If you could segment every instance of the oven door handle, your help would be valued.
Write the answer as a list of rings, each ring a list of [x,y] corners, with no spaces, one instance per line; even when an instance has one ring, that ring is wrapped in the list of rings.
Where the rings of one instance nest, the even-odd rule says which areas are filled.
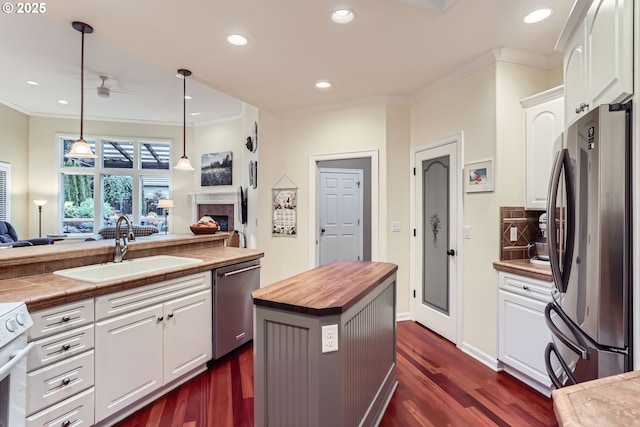
[[[557,389],[564,387],[562,383],[555,373],[551,365],[551,353],[554,353],[561,366],[563,370],[566,374],[568,378],[574,385],[578,383],[565,361],[560,356],[558,352],[557,348],[553,342],[547,344],[545,351],[545,364],[547,373],[552,382]]]
[[[29,352],[33,347],[35,343],[31,341],[27,346],[16,353],[12,354],[10,361],[0,368],[0,379],[4,379],[9,372],[13,369],[15,365],[21,361]]]
[[[565,313],[552,302],[549,302],[545,308],[545,322],[555,337],[556,337],[564,344],[583,359],[588,359],[589,357],[588,351],[586,347],[580,344],[574,342],[570,339],[555,325],[551,319],[551,310],[555,311],[561,319],[573,333],[576,339],[580,340],[581,337],[576,333],[573,326],[568,318],[567,318]]]

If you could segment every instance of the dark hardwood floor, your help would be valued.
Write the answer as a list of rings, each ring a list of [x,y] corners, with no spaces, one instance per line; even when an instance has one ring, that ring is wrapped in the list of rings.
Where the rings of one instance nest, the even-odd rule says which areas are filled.
[[[397,337],[397,363],[399,384],[381,423],[380,427],[471,426],[557,426],[553,412],[551,399],[547,398],[505,373],[497,373],[462,352],[449,342],[414,322],[398,322]],[[215,362],[209,370],[119,423],[116,427],[253,427],[253,348],[248,344],[222,359]]]

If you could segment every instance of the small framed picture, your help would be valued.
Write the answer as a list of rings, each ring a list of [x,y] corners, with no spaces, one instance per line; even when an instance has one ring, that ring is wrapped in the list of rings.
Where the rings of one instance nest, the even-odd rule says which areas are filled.
[[[493,163],[493,159],[483,161],[465,164],[465,192],[489,192],[494,190]]]

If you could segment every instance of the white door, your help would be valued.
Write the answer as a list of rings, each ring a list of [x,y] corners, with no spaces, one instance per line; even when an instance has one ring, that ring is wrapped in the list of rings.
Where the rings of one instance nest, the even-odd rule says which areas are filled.
[[[416,226],[415,245],[415,269],[412,300],[412,315],[415,320],[437,333],[455,343],[457,334],[457,237],[458,199],[459,193],[458,182],[460,175],[457,162],[457,144],[453,142],[415,153],[415,222]]]
[[[319,239],[320,253],[319,266],[338,260],[363,260],[363,225],[361,220],[363,211],[363,191],[362,187],[363,175],[363,170],[345,169],[320,168],[320,189],[319,220],[320,228]]]

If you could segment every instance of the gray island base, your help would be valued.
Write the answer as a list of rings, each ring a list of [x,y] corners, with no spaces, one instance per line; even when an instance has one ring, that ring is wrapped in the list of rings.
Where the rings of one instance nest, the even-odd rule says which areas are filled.
[[[396,265],[391,263],[360,261],[339,261],[310,270],[253,292],[256,326],[254,333],[255,393],[255,427],[345,427],[378,425],[397,385],[396,362]]]

